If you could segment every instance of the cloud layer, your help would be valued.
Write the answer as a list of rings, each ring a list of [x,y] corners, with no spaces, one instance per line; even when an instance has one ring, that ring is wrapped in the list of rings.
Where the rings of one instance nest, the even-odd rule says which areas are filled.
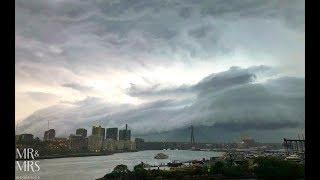
[[[46,121],[44,120],[49,120],[53,126],[60,131],[60,134],[65,131],[73,131],[78,127],[85,127],[89,129],[93,124],[101,124],[107,127],[118,127],[123,128],[126,123],[128,123],[135,136],[157,133],[161,133],[189,127],[191,124],[195,126],[203,126],[223,129],[225,133],[234,132],[269,130],[283,130],[295,128],[300,129],[304,127],[304,79],[291,77],[281,77],[271,78],[263,82],[259,82],[253,78],[257,74],[267,70],[268,68],[264,66],[246,68],[232,67],[227,71],[210,75],[194,85],[185,88],[185,90],[194,96],[186,96],[183,100],[171,99],[163,100],[158,100],[136,106],[128,104],[115,105],[111,105],[98,98],[92,98],[88,97],[86,100],[72,103],[70,107],[65,106],[57,107],[52,107],[35,113],[29,117],[23,122],[29,122],[21,128],[27,131],[36,131],[39,135],[45,129]],[[148,99],[152,95],[166,97],[168,93],[173,94],[181,94],[181,86],[175,89],[165,90],[149,90],[147,94]],[[37,127],[35,128],[34,124],[38,124],[41,128]],[[138,94],[143,97],[143,91]]]
[[[50,1],[34,0],[16,0],[15,32],[16,82],[16,122],[20,123],[21,131],[42,133],[49,119],[53,127],[65,128],[59,132],[71,131],[76,127],[84,126],[88,128],[94,123],[102,122],[107,126],[121,126],[128,121],[136,134],[144,134],[152,132],[163,132],[185,127],[192,122],[199,125],[223,127],[240,131],[246,127],[260,129],[278,126],[282,128],[296,129],[303,126],[304,108],[304,44],[305,38],[304,1],[296,0],[271,1],[256,0],[231,1],[215,0],[196,1],[192,0],[170,0],[166,1],[148,0],[112,0],[108,1],[96,0],[54,0]]]

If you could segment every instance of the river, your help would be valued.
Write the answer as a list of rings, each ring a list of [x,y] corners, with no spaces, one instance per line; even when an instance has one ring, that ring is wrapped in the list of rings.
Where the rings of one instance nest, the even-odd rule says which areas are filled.
[[[123,164],[127,165],[130,170],[132,170],[134,166],[138,164],[142,161],[151,165],[156,165],[162,163],[168,163],[169,161],[176,160],[184,161],[197,159],[200,160],[203,158],[209,159],[211,157],[215,157],[220,156],[224,153],[220,152],[208,151],[172,150],[149,150],[145,151],[123,153],[119,153],[110,155],[102,156],[78,157],[63,158],[51,159],[47,159],[39,160],[40,172],[23,172],[16,169],[16,179],[18,179],[25,175],[34,176],[44,180],[93,180],[102,177],[107,173],[111,172],[116,165]],[[154,155],[161,152],[167,154],[170,158],[160,160],[154,159]]]

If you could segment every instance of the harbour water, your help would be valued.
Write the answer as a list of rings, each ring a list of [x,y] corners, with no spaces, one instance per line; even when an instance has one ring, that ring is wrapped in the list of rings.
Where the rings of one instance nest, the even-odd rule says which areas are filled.
[[[120,164],[126,164],[131,171],[134,166],[142,162],[152,165],[157,165],[163,163],[167,163],[174,160],[186,161],[191,160],[206,158],[222,156],[223,152],[205,151],[174,150],[149,150],[147,151],[132,152],[124,153],[120,153],[104,156],[76,157],[67,158],[47,159],[39,160],[40,172],[22,172],[16,169],[16,179],[21,179],[22,176],[32,176],[37,177],[41,179],[48,180],[93,180],[102,177],[107,173],[110,173],[114,167]],[[154,159],[154,155],[161,152],[166,154],[170,157],[167,159]]]

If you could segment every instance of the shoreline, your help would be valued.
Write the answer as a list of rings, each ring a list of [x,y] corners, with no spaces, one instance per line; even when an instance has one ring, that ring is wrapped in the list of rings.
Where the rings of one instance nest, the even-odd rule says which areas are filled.
[[[82,153],[66,154],[61,154],[51,155],[41,156],[34,159],[36,160],[53,159],[63,158],[76,157],[80,157],[97,156],[106,156],[121,153],[137,152],[142,151],[149,151],[147,150],[137,150],[135,151],[128,151],[104,152],[98,152],[100,153],[94,152],[86,152]],[[212,150],[210,151],[217,152],[225,152],[221,150]],[[23,161],[26,159],[16,159],[16,161]],[[188,150],[191,151],[195,151],[193,150]],[[160,148],[159,152],[161,150]]]
[[[80,157],[97,156],[106,156],[119,153],[134,152],[139,152],[137,151],[127,151],[123,152],[106,152],[108,153],[104,152],[94,153],[87,152],[83,153],[67,154],[48,155],[44,156],[40,156],[34,159],[36,160],[53,159],[63,158],[76,157]],[[16,161],[23,161],[26,159],[16,159]]]

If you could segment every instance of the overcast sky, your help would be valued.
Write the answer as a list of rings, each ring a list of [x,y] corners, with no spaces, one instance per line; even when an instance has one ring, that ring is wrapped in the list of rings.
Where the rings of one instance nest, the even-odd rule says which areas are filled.
[[[101,0],[16,0],[15,34],[16,120],[24,132],[41,132],[45,129],[44,125],[50,120],[53,127],[64,128],[61,132],[70,131],[79,126],[89,126],[99,123],[105,126],[121,126],[126,122],[137,133],[143,134],[155,131],[161,132],[194,124],[238,129],[244,127],[255,129],[300,129],[304,127],[305,22],[304,15],[305,11],[304,0],[284,0],[279,1],[267,0],[235,0],[229,1],[217,0]]]

